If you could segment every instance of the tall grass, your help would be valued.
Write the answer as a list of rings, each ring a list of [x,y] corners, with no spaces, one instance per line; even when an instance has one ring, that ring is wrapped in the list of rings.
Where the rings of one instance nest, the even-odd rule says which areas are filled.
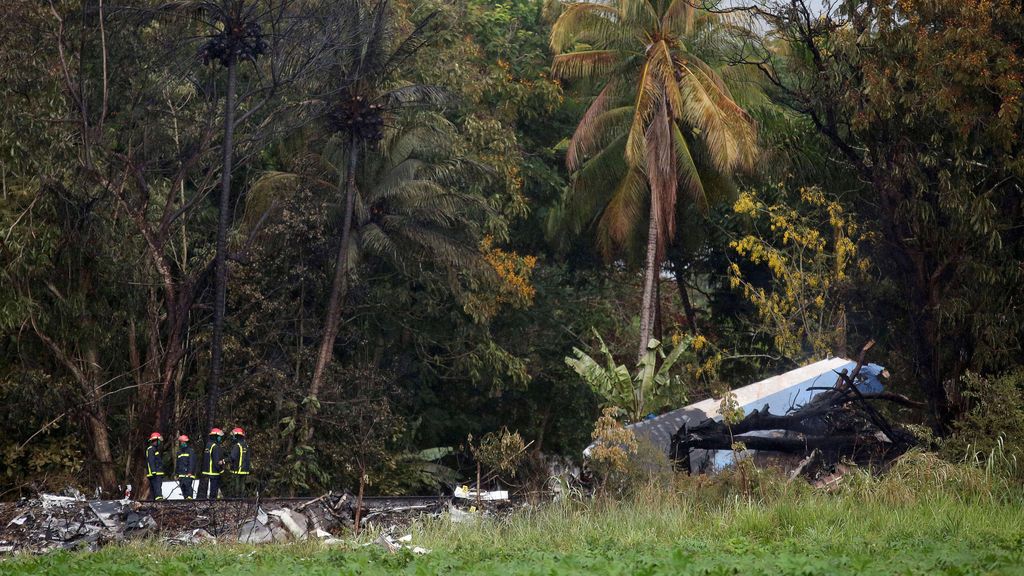
[[[1021,487],[994,467],[968,461],[952,463],[918,451],[902,457],[881,477],[855,471],[829,492],[815,490],[802,481],[791,482],[765,471],[749,469],[709,478],[653,474],[632,488],[628,497],[573,500],[525,508],[505,517],[485,517],[474,523],[457,523],[447,516],[423,519],[412,526],[413,543],[434,550],[421,557],[406,551],[393,555],[369,543],[377,536],[366,531],[358,540],[335,546],[313,542],[259,547],[221,544],[174,549],[154,543],[109,547],[94,554],[57,554],[0,561],[0,574],[129,574],[163,576],[194,574],[225,576],[311,576],[419,574],[478,574],[486,576],[632,574],[659,576],[738,574],[761,576],[887,576],[893,574],[965,575],[1024,574],[1024,502]]]
[[[848,475],[834,492],[816,490],[799,481],[790,483],[767,472],[757,471],[743,491],[728,474],[716,479],[679,477],[667,485],[662,480],[647,483],[623,500],[600,499],[557,503],[527,509],[503,519],[483,519],[476,524],[456,523],[446,517],[423,520],[413,527],[416,540],[426,546],[450,550],[542,550],[564,552],[596,546],[623,549],[652,548],[679,545],[712,548],[733,540],[753,543],[786,541],[833,542],[851,539],[868,543],[957,540],[963,542],[1016,539],[1024,535],[1024,500],[1020,491],[983,467],[950,463],[927,453],[913,452],[896,461],[886,475],[878,477],[859,472]]]

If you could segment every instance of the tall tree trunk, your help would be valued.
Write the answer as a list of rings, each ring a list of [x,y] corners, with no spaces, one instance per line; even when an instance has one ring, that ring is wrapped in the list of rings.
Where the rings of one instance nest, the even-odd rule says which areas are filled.
[[[325,320],[323,334],[312,378],[307,395],[308,399],[315,399],[320,391],[325,373],[333,355],[333,350],[341,319],[343,302],[348,286],[348,259],[356,186],[356,171],[358,164],[358,149],[356,136],[351,136],[349,142],[349,153],[346,177],[346,205],[343,223],[341,243],[337,254],[328,308]],[[303,438],[306,443],[313,437],[314,427],[311,418],[307,418]],[[315,411],[315,403],[309,407],[309,416]]]
[[[94,408],[86,413],[93,447],[92,452],[99,466],[101,486],[104,491],[115,490],[118,485],[110,443],[106,408],[98,398],[93,398],[97,403]]]
[[[649,221],[648,239],[647,246],[643,298],[640,320],[640,338],[637,361],[638,363],[643,359],[647,349],[647,345],[652,335],[655,301],[655,284],[659,266],[657,261],[658,243],[658,221],[657,204],[652,197]]]
[[[53,353],[56,358],[71,374],[79,386],[83,397],[87,400],[87,405],[81,408],[87,422],[90,435],[92,456],[100,465],[100,478],[104,489],[112,489],[117,486],[107,424],[107,415],[103,400],[103,393],[98,352],[93,344],[88,346],[84,353],[84,362],[68,354],[64,348],[40,329],[36,323],[34,317],[30,317],[31,326],[39,338]]]
[[[673,266],[674,269],[673,273],[678,290],[690,333],[695,336],[699,332],[697,324],[697,314],[688,294],[688,289],[682,267],[677,261]]]
[[[226,239],[229,219],[234,127],[235,97],[237,69],[237,63],[233,58],[228,65],[228,78],[225,102],[223,156],[215,262],[215,302],[209,389],[207,399],[207,427],[211,428],[215,425],[217,405],[220,393],[222,372],[223,333],[226,304],[227,274],[227,264],[226,259],[227,243]]]
[[[653,336],[660,341],[664,341],[664,330],[663,307],[662,296],[660,290],[660,272],[655,278],[655,289],[654,293],[655,297],[653,328]]]
[[[657,309],[657,286],[660,276],[660,263],[663,256],[663,247],[669,244],[673,233],[678,182],[671,133],[671,117],[666,97],[663,92],[658,108],[645,134],[646,156],[646,171],[650,192],[650,207],[644,290],[641,317],[638,364],[644,357],[654,329]]]

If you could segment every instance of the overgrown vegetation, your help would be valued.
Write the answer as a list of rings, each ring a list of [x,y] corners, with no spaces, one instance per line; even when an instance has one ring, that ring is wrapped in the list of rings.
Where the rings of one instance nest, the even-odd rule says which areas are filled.
[[[1024,14],[1015,0],[731,3],[731,10],[680,0],[543,1],[539,0],[214,0],[192,1],[9,0],[0,32],[0,400],[0,499],[77,484],[89,491],[141,483],[143,441],[153,430],[202,438],[210,425],[247,429],[259,486],[274,492],[438,490],[441,479],[471,480],[479,464],[454,446],[507,428],[527,446],[522,468],[543,483],[545,455],[580,457],[604,405],[625,408],[628,421],[876,340],[871,360],[889,368],[892,391],[912,397],[892,416],[930,431],[935,449],[1003,467],[1020,457],[1024,314]]]
[[[744,495],[738,479],[728,474],[712,479],[678,476],[673,483],[641,482],[643,488],[620,500],[569,501],[523,510],[508,519],[461,525],[444,518],[422,520],[410,529],[415,542],[432,550],[428,555],[392,554],[356,543],[336,549],[313,543],[284,546],[168,548],[157,545],[113,547],[94,554],[60,554],[10,560],[4,564],[5,573],[96,573],[114,569],[131,574],[376,574],[449,572],[471,574],[710,574],[724,573],[801,575],[866,574],[1019,574],[1024,561],[1024,517],[1020,488],[982,467],[950,463],[927,454],[913,453],[903,457],[883,479],[857,472],[832,491],[817,491],[800,482],[790,483],[772,473],[760,471],[753,479],[750,496]]]

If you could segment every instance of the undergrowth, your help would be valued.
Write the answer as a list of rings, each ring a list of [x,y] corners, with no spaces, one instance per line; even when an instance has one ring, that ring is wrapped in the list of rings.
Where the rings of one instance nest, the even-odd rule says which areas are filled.
[[[525,508],[508,518],[458,524],[445,516],[424,519],[412,525],[413,543],[433,550],[429,555],[389,554],[368,543],[375,535],[337,548],[313,543],[262,547],[226,546],[175,549],[153,544],[110,547],[94,554],[58,554],[0,562],[0,574],[272,574],[276,576],[331,574],[717,574],[1024,574],[1024,491],[987,467],[966,462],[953,464],[926,453],[913,452],[900,459],[881,477],[852,472],[830,493],[814,489],[800,481],[789,482],[769,472],[756,471],[741,482],[727,473],[714,478],[677,476],[666,482],[663,475],[635,489],[625,499],[570,500]]]

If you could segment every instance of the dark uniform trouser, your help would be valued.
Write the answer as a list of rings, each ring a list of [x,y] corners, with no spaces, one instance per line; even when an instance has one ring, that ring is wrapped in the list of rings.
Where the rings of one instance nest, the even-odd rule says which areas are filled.
[[[178,479],[183,499],[193,499],[193,477],[188,477],[180,476]]]
[[[148,477],[150,488],[150,498],[153,500],[162,499],[162,485],[163,475],[153,475]]]
[[[211,475],[203,473],[200,480],[197,498],[200,499],[216,499],[220,488],[220,475]]]

